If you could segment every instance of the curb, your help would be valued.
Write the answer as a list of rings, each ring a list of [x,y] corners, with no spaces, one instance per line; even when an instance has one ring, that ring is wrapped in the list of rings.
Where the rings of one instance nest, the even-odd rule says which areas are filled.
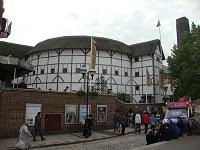
[[[65,145],[69,145],[83,143],[91,142],[96,141],[102,140],[109,139],[117,137],[126,135],[134,133],[134,131],[130,132],[128,132],[123,135],[115,135],[107,137],[94,139],[80,141],[70,142],[64,142],[60,143],[48,144],[44,145],[32,146],[29,148],[32,149],[41,148],[52,147]],[[15,150],[15,147],[10,147],[9,150]]]

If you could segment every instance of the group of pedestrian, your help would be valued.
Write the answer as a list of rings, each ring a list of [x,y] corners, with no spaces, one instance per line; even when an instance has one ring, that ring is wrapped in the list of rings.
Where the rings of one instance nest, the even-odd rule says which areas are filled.
[[[19,131],[19,135],[18,140],[16,145],[16,149],[19,150],[29,150],[30,148],[30,144],[32,135],[29,129],[27,121],[26,120],[20,128]],[[35,117],[34,126],[33,141],[36,141],[36,136],[38,132],[41,138],[41,140],[45,140],[45,138],[43,136],[41,126],[42,128],[41,123],[41,111],[40,113],[39,111]]]
[[[114,116],[114,132],[118,132],[121,134],[119,135],[124,135],[126,126],[127,126],[127,116],[123,113],[115,113]]]
[[[183,121],[181,117],[178,117],[177,119],[177,123],[174,122],[170,119],[165,119],[163,123],[161,124],[157,130],[157,132],[154,131],[152,127],[152,130],[147,134],[146,135],[147,146],[149,144],[155,143],[160,141],[164,141],[172,139],[175,139],[181,136],[183,136],[187,134],[187,127],[188,129],[187,123]]]

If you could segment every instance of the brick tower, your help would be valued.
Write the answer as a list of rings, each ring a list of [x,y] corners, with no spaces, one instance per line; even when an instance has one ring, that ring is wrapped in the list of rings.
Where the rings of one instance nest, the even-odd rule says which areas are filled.
[[[181,17],[181,18],[176,19],[176,24],[177,38],[177,44],[179,48],[181,45],[182,34],[185,32],[190,32],[189,20],[185,17]]]

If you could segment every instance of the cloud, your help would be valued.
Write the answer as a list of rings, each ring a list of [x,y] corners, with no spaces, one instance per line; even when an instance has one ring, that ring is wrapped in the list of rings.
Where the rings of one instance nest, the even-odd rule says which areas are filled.
[[[54,37],[72,35],[90,35],[110,38],[121,41],[127,44],[133,44],[159,38],[158,28],[156,28],[157,20],[160,19],[161,23],[161,37],[163,49],[166,56],[170,55],[171,51],[170,51],[176,41],[176,18],[184,16],[188,17],[188,19],[198,24],[200,22],[199,18],[200,4],[197,0],[189,1],[191,0],[173,0],[169,1],[161,0],[125,0],[121,1],[113,0],[72,0],[28,0],[8,0],[4,2],[5,11],[4,16],[13,21],[12,33],[8,39],[3,39],[6,41],[29,45],[34,45],[44,40]]]

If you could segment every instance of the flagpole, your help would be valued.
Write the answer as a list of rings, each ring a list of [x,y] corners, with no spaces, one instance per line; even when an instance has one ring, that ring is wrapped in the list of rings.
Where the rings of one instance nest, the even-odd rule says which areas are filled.
[[[146,86],[146,104],[148,102],[147,99],[147,83]]]
[[[162,62],[163,61],[163,50],[161,49],[161,70],[162,70],[162,76],[165,73],[163,72],[163,63]],[[159,26],[158,27],[159,27],[159,39],[160,39],[160,45],[161,45],[161,24],[160,24],[160,18],[159,18]],[[164,94],[164,91],[163,90],[161,90],[163,95]],[[160,93],[160,90],[159,90],[159,93]],[[162,86],[162,85],[161,86]],[[160,88],[159,89],[160,89]]]

